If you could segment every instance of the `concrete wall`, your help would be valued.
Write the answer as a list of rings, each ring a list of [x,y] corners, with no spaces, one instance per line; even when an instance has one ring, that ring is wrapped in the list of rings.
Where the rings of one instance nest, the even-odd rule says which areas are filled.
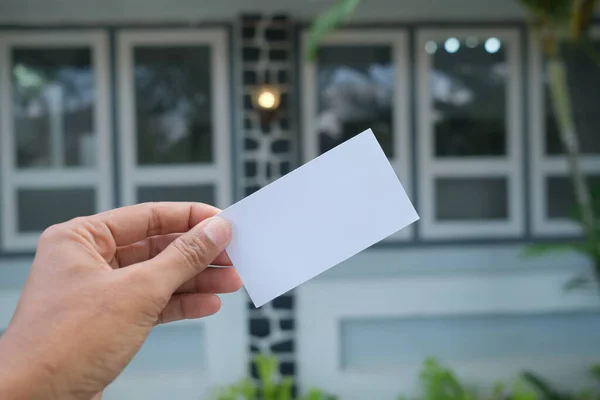
[[[222,20],[233,20],[238,15],[245,12],[278,12],[286,14],[295,19],[309,20],[320,11],[333,4],[333,0],[251,0],[230,0],[226,2],[211,0],[173,0],[169,1],[149,0],[102,0],[5,0],[0,3],[0,23],[80,23],[97,22],[101,23],[146,22],[192,22]],[[356,12],[354,20],[364,22],[427,20],[491,20],[522,19],[523,12],[515,0],[498,1],[492,0],[364,0]]]

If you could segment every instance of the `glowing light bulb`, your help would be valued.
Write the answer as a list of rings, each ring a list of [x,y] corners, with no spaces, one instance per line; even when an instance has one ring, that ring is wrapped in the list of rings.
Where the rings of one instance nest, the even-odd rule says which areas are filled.
[[[265,92],[260,93],[257,100],[259,106],[265,109],[271,109],[275,107],[276,103],[276,99],[275,95],[271,92],[267,91],[263,91]]]
[[[437,44],[433,41],[428,41],[425,45],[425,51],[429,54],[434,54],[437,50]]]
[[[445,41],[444,47],[445,49],[448,53],[455,53],[459,50],[460,46],[460,41],[456,38],[450,38]]]
[[[490,37],[492,38],[487,39],[484,46],[487,52],[492,54],[498,52],[501,46],[501,44],[500,40],[494,37]]]

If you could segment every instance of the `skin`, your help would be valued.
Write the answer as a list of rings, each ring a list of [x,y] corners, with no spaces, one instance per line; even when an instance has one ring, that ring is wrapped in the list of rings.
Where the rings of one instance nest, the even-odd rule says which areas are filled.
[[[185,319],[206,317],[217,312],[221,304],[217,293],[233,292],[241,288],[241,282],[234,268],[207,268],[209,264],[231,266],[230,261],[224,250],[231,237],[231,227],[224,219],[215,216],[220,210],[211,206],[197,203],[147,203],[113,210],[92,216],[79,218],[49,228],[41,236],[32,268],[11,323],[0,339],[0,399],[67,399],[99,399],[103,390],[121,373],[140,348],[155,325]]]

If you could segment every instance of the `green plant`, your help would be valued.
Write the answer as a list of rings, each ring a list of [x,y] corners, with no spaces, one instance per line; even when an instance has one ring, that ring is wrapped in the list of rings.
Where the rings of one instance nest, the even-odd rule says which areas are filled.
[[[576,200],[575,220],[583,227],[584,241],[579,243],[555,245],[547,245],[536,249],[541,255],[551,251],[562,251],[569,249],[582,252],[593,260],[595,279],[600,282],[600,236],[598,214],[594,206],[595,202],[580,166],[580,146],[574,119],[572,113],[572,108],[563,53],[566,47],[579,46],[597,62],[598,58],[591,45],[587,33],[596,7],[600,2],[595,0],[519,0],[529,10],[533,24],[542,33],[544,53],[549,75],[549,85],[553,111],[558,124],[560,136],[567,159]],[[568,287],[578,287],[588,282],[584,277],[575,277],[568,283]]]
[[[599,273],[599,269],[600,261],[595,253],[595,248],[586,237],[582,239],[559,243],[546,243],[531,245],[526,248],[523,254],[529,257],[535,257],[546,256],[557,253],[566,252],[575,252],[581,254],[594,261],[596,277],[596,279],[587,275],[581,275],[575,276],[567,281],[563,287],[568,290],[577,289],[593,289],[594,280],[600,280]],[[596,216],[600,216],[600,186],[591,189],[590,195],[592,207]],[[578,206],[574,206],[570,213],[570,218],[575,222],[581,224],[581,212]],[[596,224],[596,229],[597,237],[600,241],[600,224]]]
[[[542,400],[596,400],[600,399],[600,388],[591,388],[585,389],[577,393],[571,393],[559,391],[550,383],[540,376],[530,371],[523,372],[523,379],[540,394]],[[600,383],[600,364],[591,367],[589,371],[590,376]]]
[[[434,358],[429,358],[425,361],[419,376],[420,380],[420,385],[422,393],[422,400],[470,400],[474,399],[474,394],[467,390],[456,377],[453,371],[441,365]]]
[[[479,393],[469,387],[459,380],[455,373],[449,368],[440,364],[435,358],[428,358],[424,362],[419,375],[419,392],[415,400],[538,400],[538,396],[530,384],[525,379],[517,379],[513,384],[510,391],[506,391],[506,386],[502,384],[496,384],[489,393]],[[400,396],[397,400],[408,400],[406,396]]]
[[[258,383],[248,378],[230,386],[219,390],[216,396],[216,400],[294,400],[292,395],[293,381],[290,377],[277,378],[279,367],[276,357],[269,355],[257,355],[254,361],[258,374]],[[319,389],[312,389],[303,397],[296,400],[335,400],[335,397],[329,396]]]

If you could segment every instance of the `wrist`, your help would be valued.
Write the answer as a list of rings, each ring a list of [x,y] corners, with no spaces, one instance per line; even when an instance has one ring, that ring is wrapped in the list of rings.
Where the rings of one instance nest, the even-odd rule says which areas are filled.
[[[58,399],[54,390],[50,374],[44,372],[40,366],[43,364],[40,360],[32,360],[31,354],[27,351],[27,347],[19,345],[18,341],[12,339],[9,333],[5,332],[0,338],[0,375],[0,399],[20,400],[23,399]]]

